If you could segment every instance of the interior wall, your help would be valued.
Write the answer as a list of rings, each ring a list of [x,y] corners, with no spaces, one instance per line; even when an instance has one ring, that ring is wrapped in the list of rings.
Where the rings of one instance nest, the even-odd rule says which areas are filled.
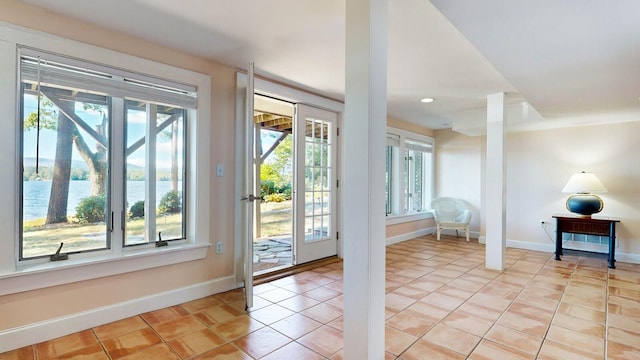
[[[484,138],[465,136],[451,130],[447,129],[435,131],[436,145],[436,196],[446,196],[460,198],[468,203],[472,212],[470,228],[471,232],[480,232],[482,219],[481,198],[482,176],[481,177],[482,161],[481,145]]]
[[[511,132],[506,135],[507,187],[507,240],[521,242],[530,247],[553,251],[555,232],[554,214],[567,212],[565,202],[568,195],[560,192],[571,175],[582,170],[594,172],[608,189],[608,193],[600,194],[604,201],[604,210],[598,215],[620,218],[621,222],[617,229],[618,247],[617,258],[635,262],[640,261],[640,210],[637,205],[640,200],[640,142],[636,141],[640,130],[640,121],[606,125],[577,127],[527,132]],[[439,195],[458,194],[471,203],[480,220],[480,231],[484,236],[482,201],[483,165],[486,152],[486,136],[470,137],[448,130],[440,130],[436,132],[437,166],[437,187]],[[548,223],[544,228],[539,225],[542,220]],[[478,224],[474,223],[471,228],[477,228]]]
[[[235,135],[234,110],[235,69],[223,66],[140,39],[98,27],[13,0],[3,0],[0,16],[1,21],[79,41],[209,75],[212,81],[211,96],[211,119],[201,119],[213,122],[211,133],[211,162],[225,165],[226,177],[216,177],[211,173],[211,220],[210,225],[211,243],[222,241],[226,253],[216,254],[210,248],[205,259],[158,268],[8,295],[0,297],[0,331],[122,302],[233,275],[233,253],[234,235],[233,231],[234,183],[232,176],[234,172],[234,156],[233,152]],[[16,120],[3,118],[0,122]],[[213,172],[216,166],[211,166]]]
[[[621,222],[617,228],[618,254],[640,254],[640,209],[637,205],[640,199],[640,142],[636,139],[640,133],[640,122],[631,122],[597,126],[586,126],[533,132],[511,133],[507,136],[507,239],[548,244],[553,244],[547,233],[554,237],[555,224],[551,216],[557,213],[567,213],[565,202],[568,195],[561,192],[572,173],[587,171],[595,173],[609,191],[600,195],[604,201],[604,210],[597,215],[619,218]],[[541,219],[550,223],[546,233],[540,225]]]

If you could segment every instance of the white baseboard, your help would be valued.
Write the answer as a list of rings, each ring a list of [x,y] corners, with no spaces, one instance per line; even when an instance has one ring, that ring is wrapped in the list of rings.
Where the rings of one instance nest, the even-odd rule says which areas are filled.
[[[555,244],[536,243],[523,241],[511,240],[507,240],[507,247],[517,248],[521,249],[553,253],[555,252]],[[616,261],[638,264],[640,264],[640,254],[632,253],[625,253],[616,251],[615,256]],[[589,251],[594,252],[592,249],[587,248],[583,249],[573,249],[578,250]],[[563,249],[569,249],[564,247],[563,247]],[[595,251],[600,253],[602,251]]]
[[[616,252],[615,257],[616,261],[627,262],[629,263],[640,264],[640,254],[632,254],[622,253]]]
[[[443,235],[465,237],[465,235],[464,231],[459,230],[457,234],[455,230],[449,229],[443,229],[442,232]],[[480,236],[479,232],[475,231],[470,231],[469,233],[469,237],[472,238],[479,238]],[[435,228],[431,228],[434,230],[435,232]]]
[[[107,306],[23,326],[0,331],[0,353],[49,340],[105,324],[105,320],[112,322],[147,312],[176,305],[218,293],[234,289],[235,277],[230,276],[143,297]]]
[[[386,239],[387,246],[390,245],[409,240],[422,236],[430,235],[435,233],[435,227],[428,227],[420,230],[391,237]],[[450,230],[446,229],[442,231],[442,234],[447,235],[454,236],[456,235],[455,230]],[[470,238],[479,238],[479,232],[470,231]],[[459,233],[460,237],[464,237],[464,233]]]
[[[534,251],[547,252],[551,253],[555,252],[555,244],[539,243],[529,242],[525,241],[511,240],[507,239],[506,243],[507,247]]]
[[[386,238],[386,246],[390,245],[413,239],[418,237],[432,234],[435,230],[435,227],[430,227],[428,228],[422,229],[414,232],[406,233],[392,237]]]

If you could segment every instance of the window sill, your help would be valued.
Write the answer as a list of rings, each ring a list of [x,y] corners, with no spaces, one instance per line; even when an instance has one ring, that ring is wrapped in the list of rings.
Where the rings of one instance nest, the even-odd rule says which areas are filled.
[[[12,273],[0,275],[0,296],[54,286],[136,271],[196,260],[205,258],[210,243],[187,244],[171,247],[151,248],[115,255],[111,254],[97,257],[76,259],[71,258],[62,262],[49,262],[41,264],[25,266]]]
[[[392,225],[416,221],[433,218],[433,214],[428,211],[425,211],[417,213],[398,215],[390,215],[386,217],[386,225]]]

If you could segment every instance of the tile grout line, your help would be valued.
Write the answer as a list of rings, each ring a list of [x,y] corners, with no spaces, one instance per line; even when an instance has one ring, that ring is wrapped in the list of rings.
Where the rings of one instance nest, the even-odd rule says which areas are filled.
[[[483,335],[480,340],[466,357],[468,359],[481,342],[485,339],[485,335],[491,330],[511,307],[513,303],[522,292],[525,287],[523,286],[519,291],[517,296],[512,300],[507,308],[504,309],[500,315]],[[529,251],[525,251],[511,265],[500,271],[499,275],[497,276],[484,286],[476,292],[476,293],[483,289],[483,288],[487,286],[499,276],[505,274],[506,271],[518,261],[522,259]],[[492,340],[486,339],[490,342]],[[516,331],[518,330],[512,329]]]
[[[552,317],[548,324],[541,342],[540,346],[536,355],[536,360],[539,356],[541,351],[544,344],[547,339],[547,335],[554,320],[558,314],[558,311],[562,303],[562,299],[566,296],[566,289],[571,281],[571,279],[577,268],[579,260],[577,261],[571,273],[571,275],[567,282],[564,286],[561,296],[555,309]],[[552,256],[546,261],[545,265],[552,261],[556,261]]]
[[[468,298],[455,308],[450,311],[446,316],[438,321],[428,330],[421,336],[419,337],[397,357],[401,357],[405,353],[416,343],[424,337],[427,333],[440,324],[448,326],[442,322],[452,313],[457,310],[463,305],[472,297],[477,294],[486,287],[499,276],[503,274],[506,269],[504,269],[496,276],[477,290]],[[469,354],[465,355],[453,350],[452,351],[462,355],[467,359],[473,352],[484,338],[484,336],[491,329],[506,310],[505,308],[500,317],[494,321],[491,327],[480,337],[480,341],[470,350]],[[430,292],[430,294],[437,292],[437,290],[448,284],[452,281],[459,278],[461,276],[467,274],[471,271],[484,264],[484,261],[458,276],[450,280],[436,289]],[[447,263],[439,266],[430,272],[425,274],[421,277],[425,276],[445,266],[453,264],[458,260],[464,258],[464,256],[454,259]],[[462,331],[471,335],[477,336],[466,331],[455,328],[453,328]],[[431,257],[435,257],[439,255],[434,255]],[[518,259],[522,258],[522,255],[521,255]],[[412,281],[417,280],[417,278],[412,280]],[[473,253],[471,250],[469,253]]]
[[[92,334],[95,338],[103,352],[107,357],[107,358],[111,360],[112,358],[104,346],[104,345],[102,341],[97,335],[94,330],[96,328],[94,327],[90,329],[90,330]]]

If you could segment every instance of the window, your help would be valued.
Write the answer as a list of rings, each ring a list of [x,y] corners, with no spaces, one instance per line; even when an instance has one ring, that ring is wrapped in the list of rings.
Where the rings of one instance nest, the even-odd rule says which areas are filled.
[[[425,213],[432,196],[433,180],[433,139],[428,137],[389,127],[387,136],[385,194],[386,198],[386,210],[387,216],[398,216]]]
[[[432,149],[431,144],[421,142],[409,139],[405,139],[404,145],[405,149],[404,155],[405,163],[404,169],[405,197],[404,205],[405,213],[414,213],[426,210],[431,197],[427,187],[431,182],[427,177],[431,173]]]
[[[19,60],[21,112],[20,116],[22,164],[21,231],[19,246],[20,261],[50,257],[62,245],[61,253],[74,254],[138,245],[154,244],[158,240],[186,240],[186,186],[185,171],[188,110],[196,107],[196,91],[194,87],[27,48],[20,48]]]

